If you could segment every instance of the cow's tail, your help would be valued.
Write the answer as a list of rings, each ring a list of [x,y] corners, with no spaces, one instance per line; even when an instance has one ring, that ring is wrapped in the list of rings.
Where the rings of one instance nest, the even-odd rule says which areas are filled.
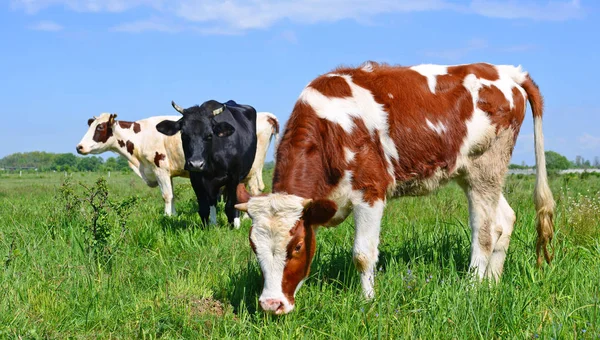
[[[548,246],[552,240],[554,232],[553,223],[553,217],[555,205],[552,193],[549,186],[546,168],[546,162],[544,148],[544,140],[542,128],[543,104],[543,98],[536,83],[527,75],[521,85],[526,92],[533,112],[536,167],[536,180],[534,192],[534,200],[536,211],[536,227],[538,235],[536,250],[538,267],[542,265],[542,254],[549,265],[553,257],[548,250]]]
[[[274,145],[274,149],[276,150],[279,143],[280,136],[279,135],[279,129],[280,129],[278,120],[274,115],[270,114],[268,118],[269,123],[272,127],[272,133],[270,139],[274,136],[275,140]]]

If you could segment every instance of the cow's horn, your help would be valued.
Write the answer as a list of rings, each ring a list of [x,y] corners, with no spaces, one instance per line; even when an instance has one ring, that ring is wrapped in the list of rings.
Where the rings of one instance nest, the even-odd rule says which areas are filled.
[[[307,208],[312,204],[313,200],[311,199],[305,199],[302,201],[302,205],[305,209]]]
[[[235,208],[236,209],[243,212],[247,212],[248,208],[247,203],[239,203],[234,206]]]
[[[171,103],[174,109],[179,112],[179,113],[184,114],[184,109],[178,105],[173,101],[171,102],[173,103]]]

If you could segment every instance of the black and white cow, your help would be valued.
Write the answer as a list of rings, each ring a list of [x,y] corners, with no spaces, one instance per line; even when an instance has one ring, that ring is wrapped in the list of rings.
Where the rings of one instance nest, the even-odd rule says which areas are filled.
[[[240,227],[239,212],[233,207],[236,203],[236,188],[246,178],[252,167],[255,156],[257,144],[256,126],[257,114],[255,109],[251,106],[238,104],[231,100],[225,103],[209,100],[198,106],[194,106],[184,109],[172,102],[173,107],[184,116],[177,121],[165,120],[155,126],[158,131],[168,136],[181,132],[181,137],[185,160],[184,169],[190,172],[190,180],[196,195],[199,207],[199,214],[204,224],[208,223],[209,215],[215,213],[209,210],[209,206],[215,206],[219,195],[220,188],[225,187],[224,193],[226,198],[225,212],[229,223],[233,223],[235,229]]]

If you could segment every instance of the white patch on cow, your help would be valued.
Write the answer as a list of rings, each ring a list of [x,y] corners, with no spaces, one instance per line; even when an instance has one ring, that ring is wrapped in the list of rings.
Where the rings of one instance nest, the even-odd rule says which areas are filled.
[[[394,98],[393,94],[389,93],[388,92],[388,97],[392,99]]]
[[[355,264],[360,271],[361,281],[364,296],[368,299],[374,298],[374,269],[377,262],[379,253],[378,248],[380,233],[380,226],[385,204],[383,200],[379,200],[370,205],[364,202],[355,205],[354,209],[355,231],[355,237],[353,251],[353,257]]]
[[[409,68],[419,73],[427,78],[428,86],[431,92],[435,93],[437,82],[437,76],[447,74],[447,66],[443,65],[424,64],[422,65],[417,65]]]
[[[526,98],[526,94],[524,90],[520,85],[522,83],[526,80],[527,72],[522,71],[521,66],[515,67],[511,65],[497,65],[496,69],[499,75],[499,80],[491,81],[483,78],[479,79],[474,75],[470,74],[465,77],[463,84],[468,83],[474,83],[473,78],[482,85],[487,86],[494,86],[500,90],[510,105],[510,109],[514,108],[514,100],[512,91],[513,87],[517,87],[524,97]],[[472,94],[476,89],[471,89]],[[479,92],[479,88],[475,91]],[[464,86],[468,88],[470,88],[466,85]],[[468,80],[467,78],[472,78]]]
[[[471,92],[474,109],[472,116],[466,121],[467,133],[461,146],[460,153],[462,157],[457,160],[457,164],[459,167],[463,165],[468,154],[479,146],[486,144],[495,134],[495,129],[486,113],[477,107],[477,103],[479,99],[479,91],[482,86],[482,81],[472,74],[468,74],[465,78],[463,82],[464,87]]]
[[[302,203],[304,199],[295,195],[279,194],[270,194],[266,196],[252,197],[247,204],[248,212],[253,221],[253,227],[251,231],[250,238],[254,244],[257,256],[264,278],[264,285],[260,300],[277,299],[284,302],[284,309],[294,308],[285,297],[282,290],[282,283],[287,254],[287,246],[291,239],[290,231],[301,217],[304,209]]]
[[[326,225],[329,226],[333,226],[337,225],[345,220],[352,210],[352,205],[362,202],[362,192],[359,190],[353,190],[352,185],[352,171],[346,170],[343,176],[336,187],[331,191],[327,198],[335,202],[338,208],[335,214]]]
[[[233,224],[234,228],[235,229],[239,229],[240,227],[240,223],[241,225],[240,219],[239,217],[235,217],[234,220]]]
[[[353,161],[355,156],[355,152],[351,151],[349,148],[345,147],[344,146],[345,159],[347,163],[349,163]]]
[[[440,120],[438,123],[434,124],[428,119],[426,119],[426,123],[429,128],[435,132],[440,135],[442,135],[442,133],[446,132],[446,127]]]
[[[350,135],[354,127],[353,118],[358,118],[362,120],[373,138],[378,131],[380,140],[388,166],[388,172],[394,179],[394,172],[392,160],[398,160],[398,153],[394,141],[390,138],[389,133],[388,114],[384,109],[383,105],[375,101],[372,93],[368,90],[355,84],[350,75],[339,75],[344,78],[351,89],[352,93],[352,97],[338,98],[330,98],[310,86],[304,89],[299,99],[312,107],[318,116],[338,124]]]
[[[210,206],[209,217],[209,223],[214,225],[217,223],[217,219],[216,208],[215,206]]]

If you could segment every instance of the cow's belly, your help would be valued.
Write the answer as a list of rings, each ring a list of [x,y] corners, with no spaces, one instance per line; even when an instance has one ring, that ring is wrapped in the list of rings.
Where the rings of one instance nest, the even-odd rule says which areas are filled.
[[[412,196],[422,196],[427,195],[445,184],[455,176],[457,172],[450,173],[446,170],[438,169],[429,177],[421,179],[414,179],[406,181],[398,182],[395,185],[390,191],[393,197]]]

